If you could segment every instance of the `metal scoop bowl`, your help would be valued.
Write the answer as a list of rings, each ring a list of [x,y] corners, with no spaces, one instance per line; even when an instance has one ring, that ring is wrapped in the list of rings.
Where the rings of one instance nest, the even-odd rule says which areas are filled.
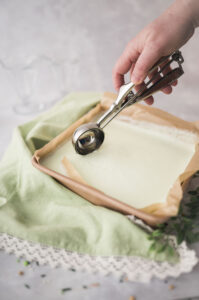
[[[72,142],[74,146],[76,152],[82,155],[84,155],[88,154],[92,152],[100,147],[104,140],[104,131],[95,123],[88,123],[82,125],[74,131]]]

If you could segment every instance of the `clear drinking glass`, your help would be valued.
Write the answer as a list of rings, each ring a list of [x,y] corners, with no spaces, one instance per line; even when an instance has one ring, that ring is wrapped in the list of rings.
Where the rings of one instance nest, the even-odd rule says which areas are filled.
[[[19,114],[29,114],[38,112],[42,111],[46,109],[56,102],[59,98],[63,96],[63,74],[62,67],[61,63],[54,62],[50,58],[42,56],[35,59],[29,64],[25,66],[21,66],[15,67],[12,71],[14,83],[18,97],[18,101],[13,107],[14,111]]]

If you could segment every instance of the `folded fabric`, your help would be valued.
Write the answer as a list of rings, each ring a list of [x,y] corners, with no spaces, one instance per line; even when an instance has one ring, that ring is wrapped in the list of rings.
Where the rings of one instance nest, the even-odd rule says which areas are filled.
[[[101,255],[110,256],[114,255],[141,256],[146,258],[173,262],[177,261],[177,254],[168,252],[167,249],[159,254],[157,250],[149,251],[152,242],[148,239],[147,232],[131,222],[127,217],[121,214],[103,207],[96,206],[67,189],[47,175],[34,168],[31,163],[31,159],[33,152],[41,147],[65,129],[94,106],[100,101],[101,94],[97,93],[72,93],[46,113],[41,115],[32,121],[15,129],[12,140],[0,164],[0,232],[5,233],[30,241],[36,242],[45,245],[91,255]]]

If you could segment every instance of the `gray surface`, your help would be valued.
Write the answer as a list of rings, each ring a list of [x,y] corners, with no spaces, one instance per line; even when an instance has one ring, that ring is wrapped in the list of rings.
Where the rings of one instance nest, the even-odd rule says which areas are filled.
[[[92,90],[96,91],[113,90],[111,75],[113,65],[127,42],[131,38],[173,1],[156,0],[152,1],[142,0],[138,1],[134,0],[85,1],[77,0],[70,1],[36,0],[29,1],[21,0],[1,0],[0,19],[0,119],[0,157],[8,144],[14,127],[31,119],[33,115],[24,116],[16,115],[11,107],[18,102],[23,91],[23,84],[19,87],[16,83],[18,79],[16,75],[23,67],[31,65],[38,61],[39,57],[45,57],[53,65],[59,80],[50,83],[54,96],[54,100],[58,100],[65,94],[72,91]],[[174,299],[179,297],[194,296],[199,295],[199,266],[197,266],[191,274],[183,275],[176,279],[169,279],[169,282],[154,280],[149,284],[127,283],[129,282],[120,283],[116,278],[85,274],[58,269],[54,270],[49,267],[24,267],[22,262],[17,263],[14,256],[0,252],[0,300],[23,299],[77,299],[101,299],[106,300],[113,299],[118,300],[128,299],[130,295],[135,295],[137,300],[142,299]],[[198,102],[199,86],[198,82],[199,74],[199,53],[198,31],[191,41],[184,47],[183,52],[185,59],[185,74],[172,95],[168,96],[161,94],[156,95],[155,106],[163,109],[187,120],[199,120],[199,109]],[[48,91],[45,84],[31,100],[38,103],[45,100]],[[88,285],[99,281],[100,286],[83,290],[82,285]],[[60,296],[60,290],[65,287],[73,287],[72,291]],[[25,270],[25,275],[21,277],[17,273],[21,270]],[[170,291],[168,287],[171,283],[175,285],[175,289]],[[24,283],[30,284],[31,289],[25,289]],[[34,95],[34,83],[29,87]],[[42,279],[39,274],[47,274],[46,278]]]

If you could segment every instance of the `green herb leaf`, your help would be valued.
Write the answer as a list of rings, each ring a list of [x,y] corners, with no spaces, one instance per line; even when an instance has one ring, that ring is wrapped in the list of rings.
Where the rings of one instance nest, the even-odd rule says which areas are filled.
[[[72,288],[63,288],[61,291],[61,293],[64,293],[72,290]]]
[[[189,191],[188,194],[192,195],[196,195],[197,193],[197,191]]]
[[[30,262],[28,261],[24,261],[24,266],[26,266],[30,265]]]
[[[24,284],[24,286],[28,289],[30,289],[30,286],[28,284]]]
[[[181,244],[184,239],[185,233],[182,231],[178,233],[177,238],[177,243],[180,244]]]
[[[158,225],[156,229],[149,235],[148,239],[152,241],[150,248],[150,252],[155,250],[161,252],[167,250],[171,254],[175,251],[170,244],[168,234],[176,235],[177,243],[180,244],[185,240],[189,243],[194,243],[199,241],[199,232],[195,230],[199,225],[199,186],[195,190],[191,190],[188,192],[189,198],[187,204],[182,201],[179,208],[178,215],[170,218],[170,220],[163,224]],[[199,176],[199,170],[195,175]]]
[[[83,289],[86,289],[89,288],[85,285],[83,285]]]

